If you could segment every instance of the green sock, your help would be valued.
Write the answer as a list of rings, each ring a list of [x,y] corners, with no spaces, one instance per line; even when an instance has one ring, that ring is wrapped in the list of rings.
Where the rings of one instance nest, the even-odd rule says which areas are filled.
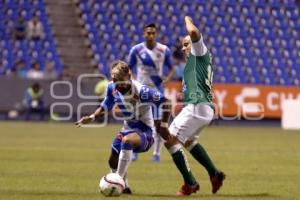
[[[189,167],[189,165],[186,158],[184,151],[181,149],[179,150],[173,154],[172,155],[173,160],[184,179],[184,181],[190,185],[193,185],[197,183]]]
[[[198,143],[190,150],[190,152],[192,155],[199,163],[205,167],[210,176],[214,176],[218,171],[211,160],[209,156],[203,147]]]

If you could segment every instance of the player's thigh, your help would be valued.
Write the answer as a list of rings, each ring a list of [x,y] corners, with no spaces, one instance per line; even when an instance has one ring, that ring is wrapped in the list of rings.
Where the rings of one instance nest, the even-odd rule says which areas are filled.
[[[140,146],[142,142],[142,140],[139,134],[140,133],[134,132],[128,134],[122,138],[122,142],[126,143],[131,144],[133,148],[136,148]]]
[[[197,104],[196,106],[195,104],[195,109],[193,113],[193,117],[195,118],[196,123],[198,123],[198,129],[195,129],[195,133],[193,134],[189,140],[197,140],[199,137],[199,135],[201,132],[206,126],[210,124],[210,123],[213,119],[214,115],[214,111],[209,105],[201,104]]]
[[[192,109],[191,105],[186,105],[181,111],[174,119],[169,128],[170,134],[176,137],[177,137],[178,140],[183,143],[187,140],[186,136],[189,135],[192,129],[191,124],[190,124],[192,116],[193,109]]]
[[[154,142],[154,137],[153,139],[152,133],[147,132],[143,132],[139,134],[141,141],[141,142],[139,146],[140,147],[135,148],[134,151],[135,152],[137,153],[146,152],[150,149]]]
[[[213,116],[213,110],[208,106],[207,110],[211,109],[211,111],[207,111],[203,113],[201,115],[201,112],[203,112],[203,108],[199,109],[199,106],[191,104],[190,104],[186,106],[185,106],[181,112],[179,114],[174,120],[170,126],[170,133],[175,136],[176,136],[179,141],[183,143],[184,143],[189,140],[193,140],[193,139],[198,137],[199,132],[212,120]]]
[[[132,145],[133,150],[142,151],[144,151],[144,148],[141,147],[148,146],[150,144],[149,139],[146,135],[146,134],[134,132],[126,133],[126,135],[123,133],[122,132],[117,135],[116,136],[112,143],[112,147],[111,152],[112,155],[119,155],[119,154],[121,150],[122,143],[127,143],[131,145]],[[145,144],[146,142],[146,146]]]

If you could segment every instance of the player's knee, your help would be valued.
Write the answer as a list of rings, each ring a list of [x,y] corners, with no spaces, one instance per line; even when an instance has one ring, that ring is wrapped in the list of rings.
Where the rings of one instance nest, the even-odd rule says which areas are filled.
[[[192,151],[190,150],[193,149],[193,147],[199,142],[196,140],[189,140],[191,141],[187,141],[184,145],[185,147],[188,151]]]
[[[167,140],[164,144],[167,149],[168,149],[173,146],[177,144],[179,144],[179,143],[176,137],[175,137],[171,135],[170,139]]]
[[[122,139],[122,143],[128,144],[132,144],[132,138],[128,136],[124,136]]]
[[[182,149],[182,145],[179,143],[177,143],[173,145],[168,148],[168,150],[171,155]]]

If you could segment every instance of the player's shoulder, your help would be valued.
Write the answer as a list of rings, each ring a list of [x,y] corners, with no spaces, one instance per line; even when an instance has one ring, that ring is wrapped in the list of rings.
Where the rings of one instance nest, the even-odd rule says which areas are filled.
[[[107,83],[108,87],[113,87],[114,86],[114,82],[112,81],[110,81]]]
[[[144,43],[143,42],[138,44],[137,44],[132,47],[131,50],[134,51],[134,50],[139,51],[144,48]]]
[[[134,87],[139,94],[143,94],[149,92],[150,92],[151,88],[150,87],[139,82],[135,80],[133,80],[132,83]]]
[[[115,87],[115,85],[113,81],[109,81],[107,85],[107,90],[108,92],[112,92]]]
[[[164,44],[157,42],[157,49],[162,52],[169,52],[170,50],[168,46]]]
[[[134,89],[135,87],[137,91],[139,94],[144,85],[139,82],[135,80],[132,80],[132,85],[133,83]]]
[[[169,49],[170,48],[166,45],[159,42],[157,42],[157,47],[165,50],[165,49]]]

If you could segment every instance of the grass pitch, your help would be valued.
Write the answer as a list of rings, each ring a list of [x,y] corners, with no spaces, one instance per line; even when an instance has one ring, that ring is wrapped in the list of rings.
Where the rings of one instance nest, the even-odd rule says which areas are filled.
[[[0,199],[8,200],[13,199],[41,199],[45,200],[62,199],[76,200],[81,199],[107,199],[98,192],[98,182],[101,176],[109,171],[107,161],[110,151],[111,142],[116,132],[120,129],[120,125],[113,125],[103,128],[77,128],[71,124],[21,123],[0,123]],[[204,145],[218,167],[224,171],[227,175],[224,185],[217,195],[212,195],[210,183],[204,169],[195,162],[187,152],[191,167],[201,186],[200,192],[189,197],[177,199],[216,199],[220,200],[245,199],[300,199],[300,132],[286,132],[276,128],[224,127],[208,127],[202,134],[199,141]],[[163,150],[162,161],[159,165],[151,162],[152,148],[149,153],[140,154],[138,162],[133,162],[129,169],[130,184],[134,194],[117,197],[118,200],[127,199],[139,200],[170,199],[178,198],[174,195],[182,183],[181,177],[166,150]]]

